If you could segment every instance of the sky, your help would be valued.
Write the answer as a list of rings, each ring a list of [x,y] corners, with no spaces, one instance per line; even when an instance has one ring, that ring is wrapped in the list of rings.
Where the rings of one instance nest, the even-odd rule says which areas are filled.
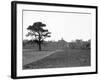
[[[46,24],[45,30],[46,29],[50,30],[48,31],[51,32],[51,37],[46,39],[46,40],[50,40],[57,41],[62,39],[63,38],[64,40],[69,42],[73,40],[79,39],[86,40],[91,39],[91,32],[92,30],[91,25],[92,27],[91,22],[93,21],[91,21],[92,19],[91,14],[85,14],[66,12],[62,13],[64,12],[59,13],[61,12],[54,12],[38,11],[23,11],[23,39],[30,39],[30,37],[26,37],[26,35],[28,32],[27,28],[30,24],[31,25],[36,22],[41,22],[45,24]]]

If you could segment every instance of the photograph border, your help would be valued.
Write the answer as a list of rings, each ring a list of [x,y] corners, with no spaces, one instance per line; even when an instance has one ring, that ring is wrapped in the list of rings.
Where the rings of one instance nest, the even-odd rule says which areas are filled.
[[[68,4],[64,4],[50,3],[35,2],[31,2],[19,1],[12,1],[11,4],[11,78],[15,79],[30,78],[35,78],[44,77],[48,77],[63,76],[74,75],[78,75],[93,74],[97,74],[98,72],[98,44],[97,46],[98,42],[98,7],[96,6],[82,5],[78,5]],[[95,30],[96,34],[96,39],[95,37],[96,41],[96,71],[92,72],[77,73],[71,73],[65,74],[67,73],[63,74],[58,74],[44,75],[30,76],[20,76],[22,77],[17,76],[17,52],[16,54],[17,50],[17,4],[28,4],[29,5],[30,4],[35,5],[39,5],[52,6],[67,7],[72,7],[87,8],[92,8],[96,10],[96,26],[95,24],[96,32]]]

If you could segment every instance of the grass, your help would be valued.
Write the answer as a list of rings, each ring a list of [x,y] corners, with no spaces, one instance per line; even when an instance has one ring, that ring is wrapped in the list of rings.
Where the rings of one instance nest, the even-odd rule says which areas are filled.
[[[23,65],[25,65],[29,63],[34,62],[38,60],[39,60],[51,55],[51,54],[61,51],[59,50],[54,50],[56,51],[52,50],[43,50],[41,51],[29,49],[23,49]]]
[[[32,58],[31,62],[28,63],[29,64],[23,65],[23,69],[58,68],[58,67],[80,67],[80,66],[90,66],[91,64],[90,64],[91,62],[90,62],[90,50],[88,49],[87,50],[84,49],[84,50],[81,50],[81,49],[62,49],[63,50],[53,51],[53,53],[51,55],[50,52],[52,52],[52,51],[48,51],[47,52],[45,51],[43,52],[43,51],[41,51],[39,52],[38,50],[37,52],[34,52],[32,50],[27,50],[23,52],[23,55],[24,57],[31,56],[32,57],[32,55],[34,55],[34,57],[37,55],[42,54],[42,57],[43,55],[48,55],[48,56],[41,58],[35,61],[32,61],[34,58]],[[25,60],[22,61],[26,62]],[[27,55],[25,55],[26,53]],[[36,55],[34,55],[35,53]],[[48,54],[50,54],[49,56]],[[31,54],[30,54],[31,51]],[[38,53],[38,54],[37,53]],[[38,56],[39,57],[39,56]]]

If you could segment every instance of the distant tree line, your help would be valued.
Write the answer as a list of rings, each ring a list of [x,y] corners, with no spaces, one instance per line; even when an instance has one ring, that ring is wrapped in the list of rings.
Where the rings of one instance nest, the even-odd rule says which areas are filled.
[[[91,40],[85,41],[80,40],[76,40],[72,42],[69,42],[69,48],[76,49],[90,49],[91,47]]]
[[[66,40],[60,39],[62,40],[54,41],[44,41],[42,45],[41,43],[42,48],[41,46],[42,50],[48,50],[52,49],[50,50],[57,49],[64,49],[68,48],[75,49],[90,49],[91,47],[91,40],[86,41],[80,40],[77,39],[77,40],[69,42],[64,41]],[[38,46],[34,40],[23,40],[23,48],[26,49],[24,48],[29,49],[31,48],[36,50],[37,49],[38,51]]]

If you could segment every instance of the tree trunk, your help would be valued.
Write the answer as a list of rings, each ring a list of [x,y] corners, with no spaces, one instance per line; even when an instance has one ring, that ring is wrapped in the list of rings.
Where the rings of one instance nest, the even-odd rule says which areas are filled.
[[[39,47],[39,51],[41,51],[41,36],[39,32],[39,43],[38,41]]]
[[[39,44],[39,51],[41,51],[41,42],[39,42],[38,46]]]

